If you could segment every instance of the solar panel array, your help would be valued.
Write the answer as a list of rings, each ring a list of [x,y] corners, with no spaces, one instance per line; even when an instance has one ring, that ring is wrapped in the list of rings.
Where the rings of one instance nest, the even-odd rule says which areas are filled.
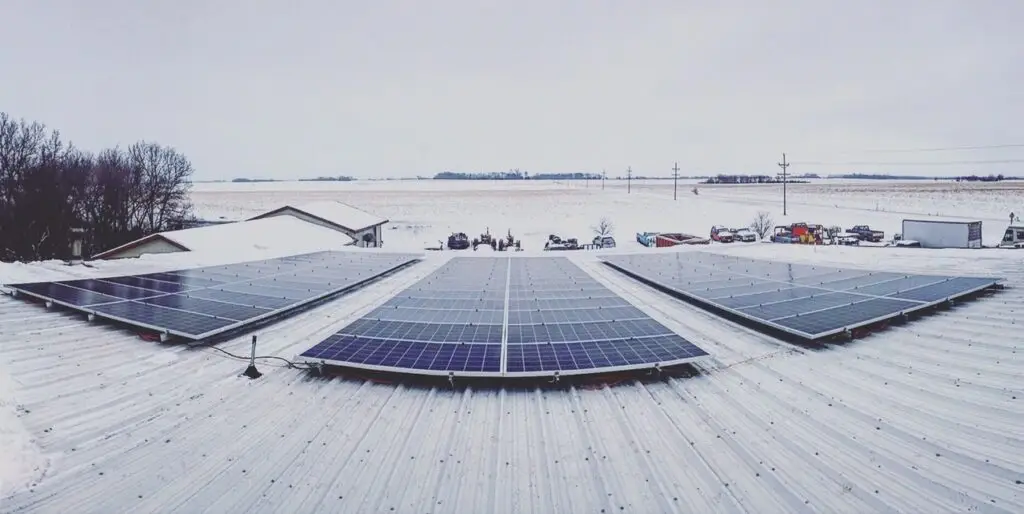
[[[528,376],[587,373],[677,364],[705,357],[706,353],[654,320],[600,284],[564,257],[456,257],[427,277],[300,355],[304,359],[364,368],[425,374],[456,374],[464,376]]]
[[[955,277],[846,269],[766,261],[701,252],[674,252],[642,255],[618,255],[601,257],[605,262],[620,271],[707,306],[718,308],[760,324],[808,339],[818,339],[932,306],[945,301],[993,286],[1000,278]]]
[[[409,287],[377,308],[305,352],[301,356],[373,368],[418,370],[437,373],[488,374],[500,372],[508,259],[453,258],[432,274]]]
[[[708,354],[673,332],[601,284],[566,257],[512,259],[509,286],[506,368],[506,375],[527,375],[575,372],[587,370],[625,369],[657,363],[668,365],[689,361]]]
[[[414,262],[418,256],[410,254],[398,254],[326,251],[296,256],[235,264],[130,276],[50,282],[13,284],[8,287],[24,294],[44,299],[87,313],[144,328],[195,340],[203,339],[281,314],[309,303],[353,288],[382,275]]]

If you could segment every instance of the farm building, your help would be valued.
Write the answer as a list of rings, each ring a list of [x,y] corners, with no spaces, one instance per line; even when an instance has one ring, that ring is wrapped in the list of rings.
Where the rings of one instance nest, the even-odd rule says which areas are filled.
[[[343,233],[353,238],[356,246],[365,247],[382,247],[382,228],[389,220],[375,215],[341,202],[331,200],[315,202],[296,206],[287,205],[252,218],[252,220],[261,219],[284,215],[293,216],[302,220],[329,228]]]
[[[156,233],[95,255],[92,259],[115,259],[137,257],[146,254],[158,254],[195,251],[214,254],[253,251],[272,251],[285,245],[290,249],[298,245],[316,245],[307,249],[312,251],[321,247],[330,247],[352,245],[355,241],[351,236],[290,216],[276,216],[270,218],[203,226],[180,230]]]
[[[642,512],[1021,512],[1022,452],[1019,332],[1005,308],[1024,302],[1020,264],[1008,251],[985,260],[958,249],[932,259],[894,249],[888,264],[907,273],[944,274],[970,267],[974,273],[1007,277],[1010,286],[997,296],[960,305],[846,344],[809,349],[751,330],[642,285],[588,255],[572,256],[574,280],[598,281],[607,297],[619,295],[688,337],[712,356],[691,375],[612,376],[578,383],[543,387],[428,386],[358,371],[320,375],[285,362],[452,262],[447,255],[436,255],[348,294],[258,329],[261,376],[257,381],[240,376],[251,345],[250,330],[212,347],[154,343],[118,326],[0,294],[0,394],[0,421],[5,429],[0,440],[0,502],[5,512]],[[109,262],[104,270],[52,270],[42,265],[0,267],[0,280],[8,284],[63,273],[69,278],[175,270],[181,255],[166,255],[148,262]],[[819,266],[855,266],[864,254],[848,248],[811,255],[788,245],[759,245],[757,256]],[[354,260],[370,259],[377,251],[348,250]],[[654,263],[692,250],[665,251]],[[226,259],[211,255],[207,265],[229,264]]]

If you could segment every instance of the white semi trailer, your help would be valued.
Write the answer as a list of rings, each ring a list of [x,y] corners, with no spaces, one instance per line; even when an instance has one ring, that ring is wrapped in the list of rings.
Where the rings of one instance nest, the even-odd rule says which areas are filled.
[[[906,241],[916,241],[923,248],[982,248],[982,221],[953,221],[904,219],[902,226],[902,239]]]

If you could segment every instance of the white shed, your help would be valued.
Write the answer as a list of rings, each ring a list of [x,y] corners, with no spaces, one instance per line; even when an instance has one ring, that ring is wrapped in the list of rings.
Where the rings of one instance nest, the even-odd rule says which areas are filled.
[[[294,217],[341,232],[353,238],[356,246],[365,247],[382,247],[382,228],[389,220],[367,212],[341,202],[328,200],[295,206],[287,205],[252,218],[252,220],[262,219],[285,215]]]
[[[218,254],[237,253],[241,255],[277,250],[304,253],[352,245],[355,241],[348,235],[290,216],[281,216],[272,218],[204,226],[181,230],[156,233],[95,255],[92,259],[113,259],[135,257],[145,254],[155,254],[193,251]]]

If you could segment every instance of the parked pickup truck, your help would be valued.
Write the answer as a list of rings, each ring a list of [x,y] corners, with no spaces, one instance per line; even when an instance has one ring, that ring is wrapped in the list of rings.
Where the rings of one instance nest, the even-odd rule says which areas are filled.
[[[884,232],[873,230],[867,225],[858,225],[846,230],[847,233],[856,235],[861,241],[880,242],[884,239]]]

